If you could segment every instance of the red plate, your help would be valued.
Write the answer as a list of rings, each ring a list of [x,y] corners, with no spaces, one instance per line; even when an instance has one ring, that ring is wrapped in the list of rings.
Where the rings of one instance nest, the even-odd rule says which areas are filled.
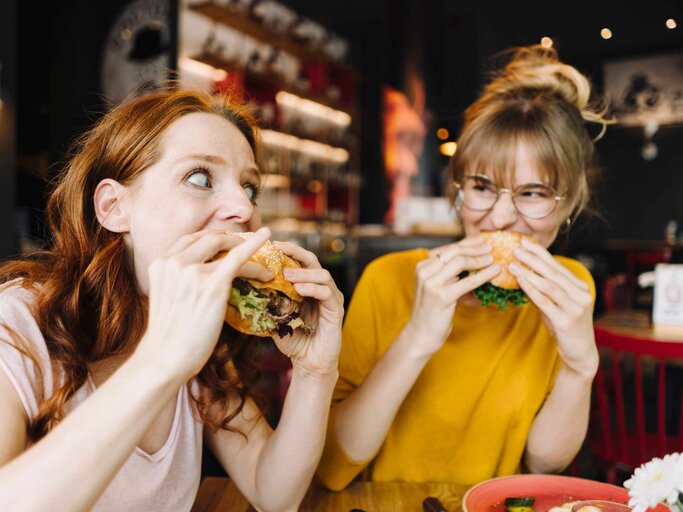
[[[588,500],[607,500],[627,504],[629,499],[627,490],[610,484],[578,478],[553,475],[516,475],[488,480],[473,487],[466,493],[463,499],[463,512],[505,512],[504,500],[508,497],[535,497],[534,512],[546,512],[553,507],[569,501]],[[656,508],[656,512],[668,512],[667,506],[661,505]]]

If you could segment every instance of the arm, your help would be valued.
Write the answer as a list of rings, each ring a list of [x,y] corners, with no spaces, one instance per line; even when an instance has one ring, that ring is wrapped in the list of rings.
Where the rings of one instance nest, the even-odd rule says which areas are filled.
[[[344,400],[336,406],[333,428],[337,441],[351,460],[359,462],[369,460],[376,454],[384,440],[398,410],[432,355],[427,352],[422,352],[419,348],[430,341],[425,335],[415,331],[412,325],[408,324],[403,330],[370,372],[364,382]]]
[[[401,405],[432,355],[441,348],[450,332],[454,311],[459,298],[493,277],[499,272],[499,267],[491,265],[490,248],[475,238],[437,249],[433,253],[441,255],[441,260],[431,257],[417,264],[415,296],[410,319],[384,354],[360,384],[336,406],[330,435],[335,437],[328,442],[330,454],[335,442],[350,461],[367,461],[375,455],[380,448]],[[346,329],[350,326],[359,325],[356,337],[371,336],[377,327],[372,324],[375,315],[373,299],[367,295],[367,283],[360,283],[349,312]],[[333,488],[343,487],[355,475],[347,474],[343,480],[319,472],[325,484]],[[463,270],[484,269],[459,281],[457,277]],[[363,466],[359,464],[354,469],[359,472]],[[392,314],[385,311],[378,314]]]
[[[69,415],[47,436],[23,454],[6,463],[13,456],[25,447],[19,444],[19,439],[26,439],[24,422],[24,435],[17,438],[2,435],[3,452],[7,454],[0,472],[0,509],[21,511],[64,510],[89,510],[125,461],[165,403],[176,393],[181,383],[164,377],[153,365],[132,360],[123,366],[85,402]],[[3,407],[11,419],[24,414],[21,405],[8,400],[7,387],[3,387]],[[36,482],[40,482],[40,493],[35,492]]]
[[[577,277],[555,259],[542,246],[524,241],[522,249],[515,254],[528,268],[514,264],[510,264],[510,270],[517,275],[520,285],[540,311],[547,326],[556,339],[562,365],[550,394],[531,426],[526,449],[526,463],[531,472],[546,473],[562,471],[572,460],[582,445],[587,429],[589,416],[591,385],[597,370],[599,359],[593,332],[592,311],[594,292],[589,283]]]
[[[295,368],[278,428],[273,432],[256,406],[249,400],[244,409],[231,425],[247,435],[247,441],[238,433],[221,430],[214,432],[206,430],[207,443],[240,490],[258,510],[296,510],[310,483],[322,451],[332,391],[337,377],[336,372],[323,376],[309,374]]]
[[[587,429],[589,416],[592,375],[579,375],[563,366],[559,372],[554,386],[544,405],[536,417],[530,430],[526,448],[526,461],[528,469],[535,473],[547,473],[560,472],[569,465],[582,445]]]
[[[260,510],[296,510],[307,490],[319,461],[323,447],[332,393],[338,376],[337,368],[341,339],[341,325],[343,314],[343,298],[328,272],[321,268],[316,256],[290,243],[277,243],[281,250],[301,263],[303,268],[285,270],[285,276],[294,286],[299,294],[316,300],[302,304],[302,316],[307,324],[315,327],[309,334],[298,329],[290,336],[274,339],[278,348],[292,360],[293,374],[278,427],[273,433],[251,401],[233,426],[248,436],[247,441],[238,434],[222,431],[208,434],[209,443],[220,462],[252,504]]]
[[[0,509],[29,511],[58,510],[89,510],[125,461],[165,404],[176,394],[180,386],[199,371],[213,350],[224,318],[228,294],[233,277],[252,253],[263,243],[269,233],[264,232],[247,241],[228,240],[225,234],[204,237],[196,236],[180,240],[185,247],[169,258],[159,260],[150,267],[150,310],[147,330],[134,353],[103,385],[38,443],[19,456],[24,447],[26,421],[17,396],[4,375],[0,382],[0,412],[7,412],[13,428],[0,433],[0,452],[3,456],[0,471]],[[234,247],[224,260],[206,265],[204,273],[199,274],[197,263],[206,261],[220,249]],[[253,277],[263,276],[263,268],[257,271],[250,267]],[[41,483],[41,493],[34,492],[37,481]],[[17,430],[24,430],[24,435],[13,437]]]
[[[12,384],[6,374],[0,369],[0,415],[3,419],[3,431],[5,434],[0,440],[0,468],[24,451],[27,443],[27,419],[21,402]]]

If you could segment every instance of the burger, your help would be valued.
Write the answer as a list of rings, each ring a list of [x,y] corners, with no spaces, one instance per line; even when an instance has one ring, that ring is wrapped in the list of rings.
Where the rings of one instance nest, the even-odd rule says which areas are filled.
[[[250,257],[250,261],[261,264],[273,273],[274,277],[271,281],[263,282],[255,279],[235,278],[232,283],[225,320],[231,326],[242,333],[264,337],[293,335],[294,329],[301,327],[306,333],[311,330],[300,317],[300,308],[304,299],[295,289],[292,283],[284,278],[283,273],[286,268],[300,268],[300,264],[285,254],[268,240],[264,245]],[[246,239],[254,233],[231,233]],[[216,258],[224,257],[228,252],[221,252]]]
[[[484,307],[494,304],[502,310],[506,309],[509,304],[520,306],[528,302],[528,298],[525,292],[521,290],[516,278],[508,269],[508,265],[513,262],[521,263],[514,257],[514,250],[521,245],[521,241],[525,238],[531,241],[530,237],[520,233],[508,231],[481,232],[480,236],[492,247],[492,255],[495,263],[500,264],[501,272],[488,282],[474,290],[474,294],[481,302]]]

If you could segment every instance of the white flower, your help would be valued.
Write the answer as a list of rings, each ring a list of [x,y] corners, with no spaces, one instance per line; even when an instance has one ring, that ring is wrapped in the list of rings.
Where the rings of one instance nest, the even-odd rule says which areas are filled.
[[[665,501],[672,505],[678,500],[679,491],[683,488],[683,456],[679,453],[672,453],[661,458],[655,458],[636,469],[632,477],[623,484],[628,489],[630,498],[629,506],[633,507],[634,512],[645,512],[647,508],[656,507],[658,503]]]

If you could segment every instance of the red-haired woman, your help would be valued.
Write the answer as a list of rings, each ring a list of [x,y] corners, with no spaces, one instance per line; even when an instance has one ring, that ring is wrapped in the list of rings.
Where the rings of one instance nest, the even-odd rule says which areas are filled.
[[[275,340],[293,362],[292,381],[279,426],[273,432],[250,397],[250,353],[254,348],[223,325],[232,279],[237,276],[270,280],[273,276],[265,267],[246,261],[271,235],[265,228],[245,241],[229,232],[251,231],[259,185],[254,126],[246,115],[222,99],[186,92],[169,92],[137,98],[114,109],[79,140],[50,199],[47,212],[52,235],[51,248],[32,257],[8,263],[0,269],[0,373],[0,510],[136,510],[190,510],[199,486],[202,436],[249,501],[262,510],[295,510],[306,491],[321,452],[330,399],[336,378],[343,306],[340,292],[312,253],[285,242],[278,247],[303,265],[285,275],[302,296],[318,299],[309,319],[316,330]],[[218,252],[230,250],[227,257],[211,261]]]

